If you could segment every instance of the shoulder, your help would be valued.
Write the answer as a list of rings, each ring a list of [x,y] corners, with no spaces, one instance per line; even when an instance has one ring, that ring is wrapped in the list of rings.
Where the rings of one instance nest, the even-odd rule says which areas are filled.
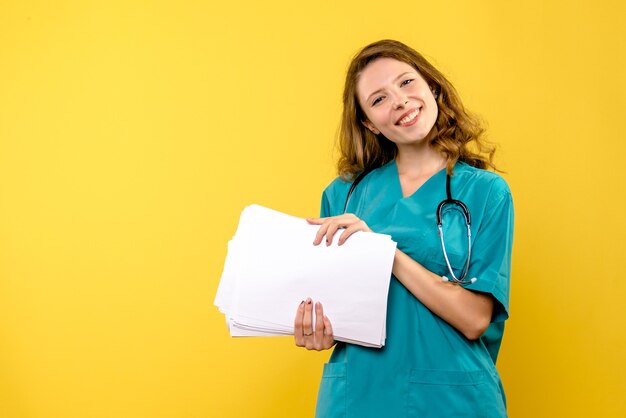
[[[458,182],[465,185],[475,193],[482,195],[491,202],[496,203],[504,199],[511,199],[511,192],[509,186],[504,178],[498,174],[494,172],[474,167],[460,161],[455,167],[454,172],[454,176],[458,176]]]
[[[348,191],[352,183],[351,181],[347,181],[340,177],[336,177],[324,190],[323,194],[330,199],[333,200],[340,195],[345,195]]]
[[[327,203],[330,214],[337,214],[342,212],[349,192],[353,182],[352,180],[346,180],[340,177],[336,177],[324,190],[323,195],[323,201]],[[394,168],[393,161],[373,170],[366,175],[359,184],[354,191],[353,198],[358,200],[360,195],[372,184],[378,184],[386,181],[388,175]]]
[[[345,180],[340,177],[336,177],[324,190],[322,196],[322,204],[321,217],[337,215],[341,213],[345,201],[351,184],[351,182]]]

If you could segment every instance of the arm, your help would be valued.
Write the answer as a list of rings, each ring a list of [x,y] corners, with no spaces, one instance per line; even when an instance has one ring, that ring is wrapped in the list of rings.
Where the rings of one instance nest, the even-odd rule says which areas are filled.
[[[440,276],[428,270],[400,250],[396,250],[392,272],[406,288],[431,311],[454,327],[470,340],[478,339],[484,332],[490,323],[494,304],[491,295],[474,292],[466,289],[459,285],[448,282],[444,282]]]

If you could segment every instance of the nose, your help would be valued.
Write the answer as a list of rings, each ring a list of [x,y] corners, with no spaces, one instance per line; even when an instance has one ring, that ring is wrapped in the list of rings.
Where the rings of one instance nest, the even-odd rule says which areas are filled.
[[[398,109],[404,107],[408,104],[408,100],[405,95],[399,93],[395,95],[394,100],[394,109]]]

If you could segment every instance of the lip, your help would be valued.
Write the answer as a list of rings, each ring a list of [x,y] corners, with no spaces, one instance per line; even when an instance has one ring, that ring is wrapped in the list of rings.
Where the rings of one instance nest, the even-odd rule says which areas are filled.
[[[401,126],[405,127],[410,126],[414,124],[420,119],[421,115],[421,109],[420,107],[416,107],[409,110],[400,116],[397,120],[395,124]],[[413,120],[405,124],[401,124],[400,121],[404,118],[412,113],[417,110],[420,112]]]

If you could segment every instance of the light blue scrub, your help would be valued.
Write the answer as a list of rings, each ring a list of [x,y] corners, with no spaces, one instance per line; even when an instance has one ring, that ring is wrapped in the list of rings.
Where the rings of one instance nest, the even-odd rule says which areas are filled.
[[[493,295],[494,311],[491,325],[480,339],[472,341],[430,311],[392,275],[389,291],[385,347],[378,349],[343,343],[338,343],[324,368],[317,401],[316,418],[347,417],[351,418],[382,417],[506,417],[505,396],[495,364],[504,328],[504,322],[508,317],[511,249],[513,234],[513,207],[510,191],[505,181],[496,174],[458,162],[455,167],[451,182],[452,198],[463,201],[470,209],[472,224],[472,251],[468,277],[477,277],[477,281],[465,288]],[[391,235],[399,249],[437,275],[448,275],[436,225],[435,214],[438,203],[446,198],[446,169],[435,174],[412,195],[403,199],[395,160],[368,174],[353,192],[347,211],[362,218],[373,231]],[[464,266],[467,252],[467,230],[460,212],[450,207],[443,216],[447,251],[457,277]],[[350,183],[336,178],[323,193],[321,216],[341,215]]]

